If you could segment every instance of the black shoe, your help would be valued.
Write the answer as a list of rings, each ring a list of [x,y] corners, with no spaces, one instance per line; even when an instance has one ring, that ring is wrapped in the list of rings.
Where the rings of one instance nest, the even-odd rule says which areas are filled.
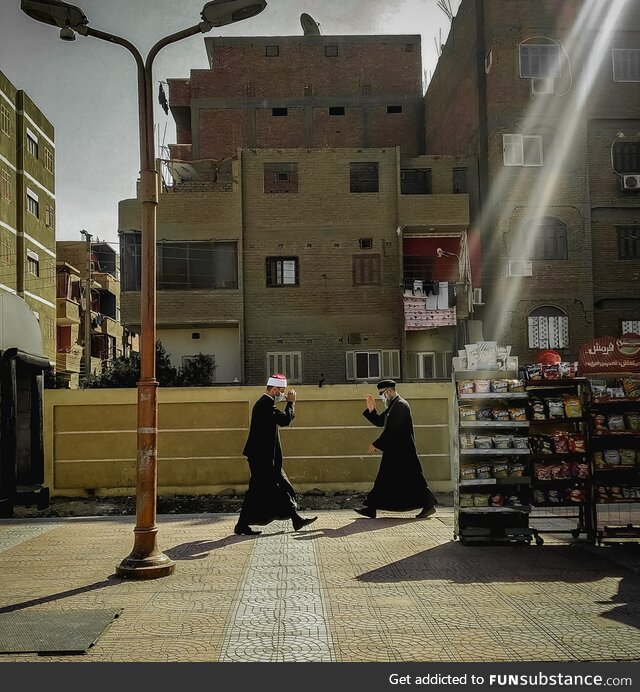
[[[292,517],[292,523],[295,532],[306,526],[316,521],[318,517],[317,516],[313,517],[304,517],[299,516],[295,517]]]
[[[237,535],[259,535],[263,532],[259,531],[255,531],[251,529],[248,525],[244,525],[237,524],[234,529],[234,533]]]
[[[363,516],[368,518],[375,519],[376,517],[376,510],[370,508],[364,507],[362,508],[357,508],[356,507],[355,512]]]
[[[417,519],[426,519],[430,517],[436,513],[436,509],[432,507],[433,508],[425,508],[418,514],[416,516]]]

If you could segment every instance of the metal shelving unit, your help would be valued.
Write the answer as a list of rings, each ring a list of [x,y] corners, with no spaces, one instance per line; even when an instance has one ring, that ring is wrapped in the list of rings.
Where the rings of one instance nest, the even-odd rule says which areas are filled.
[[[532,453],[529,457],[532,495],[530,520],[541,533],[570,533],[575,539],[584,533],[591,541],[595,533],[592,518],[593,492],[592,483],[593,473],[588,454],[588,437],[586,409],[586,378],[579,377],[550,380],[528,380],[525,384],[531,408],[535,399],[546,399],[571,395],[579,398],[583,414],[578,417],[559,417],[533,418],[533,408],[528,432],[532,441]],[[554,433],[578,434],[584,441],[584,451],[559,453],[555,450],[546,454],[536,453],[533,444],[535,436],[553,437]],[[536,464],[556,468],[577,463],[588,466],[587,476],[576,476],[571,466],[563,470],[571,477],[542,479],[535,474]],[[584,499],[580,501],[573,501],[571,490],[581,494]],[[553,499],[540,500],[541,495]],[[545,414],[549,415],[545,403]]]
[[[454,427],[452,477],[454,481],[454,539],[458,539],[463,545],[480,544],[530,544],[532,540],[541,545],[543,541],[537,531],[529,526],[531,477],[527,474],[487,478],[461,479],[461,466],[475,462],[486,464],[490,458],[503,462],[526,462],[530,453],[530,449],[508,448],[495,448],[485,449],[471,448],[461,449],[459,436],[476,431],[480,434],[494,433],[503,435],[511,431],[516,435],[527,437],[529,422],[521,420],[460,420],[459,406],[466,403],[478,409],[484,404],[525,405],[527,400],[527,392],[458,393],[458,382],[462,380],[488,379],[493,380],[518,378],[516,372],[491,370],[487,371],[457,371],[453,373],[453,382],[456,393],[453,415]],[[480,496],[485,498],[488,492],[492,493],[488,498],[504,497],[507,492],[521,504],[513,506],[467,506],[466,502],[461,502],[461,495]]]
[[[590,414],[589,426],[590,430],[589,450],[594,472],[594,500],[591,514],[597,543],[601,545],[605,542],[636,542],[640,540],[640,499],[624,495],[633,493],[630,489],[640,488],[640,430],[606,431],[595,430]],[[624,415],[628,413],[640,413],[640,398],[595,399],[592,392],[588,406],[589,413],[607,416],[611,414]],[[595,462],[596,454],[621,449],[633,450],[635,454],[634,464],[620,464],[608,466],[601,466]],[[608,497],[607,488],[617,488],[624,497],[611,502],[604,501]],[[607,377],[635,377],[631,373],[623,375],[607,375]],[[640,379],[640,373],[636,377]]]

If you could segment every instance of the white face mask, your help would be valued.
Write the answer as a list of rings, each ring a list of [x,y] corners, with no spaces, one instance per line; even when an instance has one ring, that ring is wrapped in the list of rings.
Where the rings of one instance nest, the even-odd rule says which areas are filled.
[[[275,395],[275,401],[279,402],[280,401],[284,401],[285,399],[285,394],[283,393],[279,393]]]
[[[386,403],[388,397],[387,394],[381,394],[380,397],[381,400]]]

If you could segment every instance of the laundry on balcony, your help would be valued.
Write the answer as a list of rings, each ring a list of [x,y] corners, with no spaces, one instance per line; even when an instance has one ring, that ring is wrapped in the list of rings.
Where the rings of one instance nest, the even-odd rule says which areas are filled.
[[[428,296],[425,298],[404,296],[405,330],[423,330],[446,326],[452,326],[457,323],[456,308],[454,307],[443,309],[429,309],[430,299],[436,296]]]
[[[432,280],[427,281],[422,279],[405,278],[403,284],[405,294],[411,293],[411,295],[437,296],[440,289],[438,281]]]

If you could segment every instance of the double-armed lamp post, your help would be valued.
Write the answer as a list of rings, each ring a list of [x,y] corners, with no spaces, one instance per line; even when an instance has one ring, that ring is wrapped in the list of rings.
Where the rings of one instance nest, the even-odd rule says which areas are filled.
[[[266,8],[266,0],[213,0],[205,4],[202,10],[200,23],[161,39],[152,47],[145,60],[135,46],[125,39],[93,28],[83,11],[78,7],[59,0],[21,0],[21,8],[30,18],[59,28],[61,40],[72,41],[76,35],[95,37],[124,47],[134,56],[137,67],[140,153],[140,169],[142,213],[141,299],[141,375],[137,387],[137,455],[136,478],[136,520],[133,551],[116,567],[117,576],[139,579],[157,578],[171,574],[176,566],[159,548],[157,541],[157,395],[158,383],[156,379],[156,208],[158,201],[158,179],[154,147],[153,88],[152,67],[155,57],[163,47],[188,37],[255,16]]]

